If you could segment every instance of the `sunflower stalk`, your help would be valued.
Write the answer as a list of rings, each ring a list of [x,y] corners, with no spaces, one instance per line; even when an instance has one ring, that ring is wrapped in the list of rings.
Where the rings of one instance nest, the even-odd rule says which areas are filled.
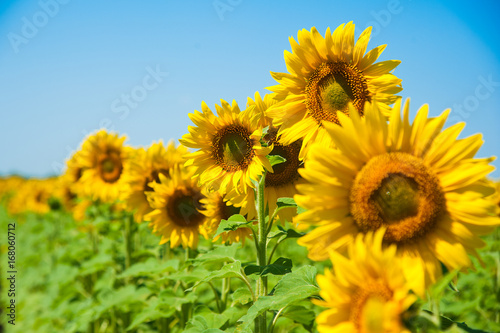
[[[258,266],[265,266],[267,262],[267,238],[268,228],[265,218],[265,200],[264,196],[265,182],[265,174],[264,172],[258,183],[256,196],[257,194],[256,207],[258,216],[257,262]],[[257,333],[263,333],[267,332],[267,326],[266,311],[256,318],[255,326]],[[261,276],[257,281],[257,297],[267,295],[267,276]]]

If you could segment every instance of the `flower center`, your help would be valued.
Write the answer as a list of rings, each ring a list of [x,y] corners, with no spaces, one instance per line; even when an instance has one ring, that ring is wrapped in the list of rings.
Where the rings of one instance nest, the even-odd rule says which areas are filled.
[[[214,136],[213,145],[214,150],[213,153],[217,164],[227,171],[233,171],[242,169],[249,164],[254,154],[252,141],[250,138],[250,132],[240,125],[229,125],[221,130]]]
[[[317,68],[309,78],[305,91],[307,96],[306,106],[308,111],[319,124],[324,120],[339,124],[337,112],[348,114],[348,103],[351,102],[361,115],[363,112],[364,103],[370,99],[366,81],[362,73],[356,67],[343,62],[324,62]]]
[[[220,218],[226,220],[233,215],[238,214],[240,214],[240,208],[236,207],[232,205],[228,205],[223,199],[221,195],[218,204],[218,209],[220,216]]]
[[[123,168],[122,163],[120,157],[120,153],[115,151],[110,151],[102,157],[100,161],[98,166],[100,175],[102,180],[109,183],[113,183],[117,181],[120,177]]]
[[[382,218],[388,223],[397,222],[401,220],[418,214],[419,202],[419,195],[418,186],[413,179],[400,174],[391,174],[383,180],[379,189],[375,191],[372,197]]]
[[[392,300],[393,294],[387,285],[377,282],[371,281],[373,282],[368,282],[354,294],[351,302],[350,317],[350,321],[354,323],[358,330],[362,328],[366,328],[366,320],[370,314],[370,310],[373,310],[373,305],[374,303],[383,307],[386,302]],[[378,307],[378,311],[382,311],[382,308]],[[361,331],[365,333],[365,330]],[[372,332],[371,330],[366,332]]]
[[[200,211],[202,208],[200,201],[203,197],[201,193],[191,188],[185,188],[181,189],[176,189],[173,194],[167,205],[167,213],[172,221],[179,227],[196,227],[204,220],[205,216]]]
[[[390,243],[403,243],[415,241],[433,228],[439,218],[446,210],[445,199],[438,180],[418,158],[406,153],[397,152],[377,156],[371,159],[362,169],[355,178],[350,195],[350,210],[356,224],[362,232],[378,229],[382,226],[386,226],[387,230],[383,240]]]
[[[269,155],[279,155],[285,158],[285,162],[273,166],[273,173],[267,173],[265,181],[265,186],[277,187],[291,184],[295,181],[300,178],[298,170],[302,165],[298,158],[301,146],[301,140],[296,141],[289,145],[283,145],[278,142],[277,137],[278,128],[271,128],[264,138],[269,144],[273,144],[273,149]]]
[[[161,168],[160,169],[156,169],[152,171],[150,177],[147,177],[145,180],[144,187],[144,191],[154,191],[148,184],[153,181],[157,182],[155,183],[160,183],[160,179],[158,175],[163,174],[165,177],[170,178],[168,169]]]

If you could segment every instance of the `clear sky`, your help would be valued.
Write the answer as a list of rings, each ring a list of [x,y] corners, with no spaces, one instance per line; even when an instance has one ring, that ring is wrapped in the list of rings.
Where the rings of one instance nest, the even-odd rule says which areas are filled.
[[[429,103],[431,115],[438,115],[447,107],[453,110],[447,125],[462,121],[467,123],[462,137],[481,132],[485,142],[478,156],[500,156],[500,27],[498,20],[500,1],[426,1],[418,0],[360,1],[265,1],[231,0],[175,1],[72,0],[10,1],[1,0],[0,5],[0,175],[17,174],[41,177],[59,173],[65,160],[89,132],[105,127],[127,135],[129,144],[147,146],[157,140],[180,139],[191,123],[187,114],[199,109],[203,100],[212,108],[221,98],[230,101],[234,98],[242,107],[255,92],[266,93],[264,88],[275,84],[269,71],[286,72],[283,51],[290,48],[288,36],[297,36],[298,29],[316,27],[321,32],[352,20],[356,25],[356,38],[369,24],[374,26],[369,49],[382,44],[389,44],[380,60],[395,59],[403,60],[393,73],[403,80],[403,98],[411,97],[412,117],[423,103]],[[493,163],[499,169],[499,160]],[[493,176],[500,177],[497,169]]]

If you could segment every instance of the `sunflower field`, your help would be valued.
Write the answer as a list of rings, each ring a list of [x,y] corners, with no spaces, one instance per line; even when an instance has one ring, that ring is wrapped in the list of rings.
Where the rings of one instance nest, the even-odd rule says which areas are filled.
[[[400,60],[376,61],[387,45],[367,50],[372,28],[364,30],[355,41],[355,26],[351,21],[323,34],[314,29],[298,31],[298,39],[290,38],[292,52],[284,51],[287,73],[270,72],[276,83],[264,97],[257,93],[243,106],[223,100],[213,107],[201,102],[201,110],[189,114],[192,124],[178,143],[157,141],[146,147],[128,146],[124,135],[101,129],[84,138],[78,150],[67,160],[65,174],[45,179],[27,179],[16,176],[0,178],[0,223],[5,235],[1,241],[1,309],[0,332],[184,332],[195,333],[238,332],[344,332],[377,333],[424,332],[500,332],[500,182],[490,179],[493,158],[474,157],[483,143],[481,134],[459,139],[464,123],[445,126],[450,110],[429,118],[429,105],[420,106],[414,118],[410,118],[410,100],[401,101],[402,81],[393,72]]]

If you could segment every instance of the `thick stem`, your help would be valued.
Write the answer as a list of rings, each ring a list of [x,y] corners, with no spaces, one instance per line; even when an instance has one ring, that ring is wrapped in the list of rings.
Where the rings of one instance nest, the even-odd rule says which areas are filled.
[[[133,216],[131,215],[125,218],[124,238],[125,244],[125,269],[127,269],[131,266],[132,258],[132,254],[133,248],[132,250],[133,235],[132,231]]]
[[[265,202],[264,198],[265,180],[265,172],[258,183],[256,206],[258,217],[258,222],[257,259],[257,264],[264,267],[267,263],[267,225],[265,219]],[[267,332],[267,320],[266,311],[256,318],[256,332],[261,333]],[[257,297],[267,295],[267,276],[261,276],[257,282]]]
[[[125,257],[125,269],[128,269],[132,264],[133,243],[134,235],[133,223],[134,223],[132,214],[125,217],[124,226]],[[131,314],[129,312],[124,314],[123,322],[124,330],[129,326],[131,322],[131,317],[130,319]],[[130,278],[125,278],[125,284],[130,284]]]
[[[231,278],[227,277],[222,280],[222,286],[221,305],[221,313],[225,310],[227,306],[227,302],[228,296],[230,292],[231,286]]]

